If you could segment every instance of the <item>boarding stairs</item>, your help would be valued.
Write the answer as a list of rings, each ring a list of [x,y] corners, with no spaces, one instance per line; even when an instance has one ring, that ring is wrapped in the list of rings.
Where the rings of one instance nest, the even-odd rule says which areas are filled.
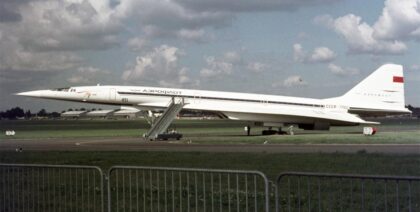
[[[184,99],[185,98],[177,97],[173,97],[170,102],[169,105],[162,115],[155,120],[154,120],[150,129],[145,135],[144,137],[148,139],[153,140],[157,138],[159,134],[160,134],[164,133],[175,118],[177,114],[181,111],[185,104]]]

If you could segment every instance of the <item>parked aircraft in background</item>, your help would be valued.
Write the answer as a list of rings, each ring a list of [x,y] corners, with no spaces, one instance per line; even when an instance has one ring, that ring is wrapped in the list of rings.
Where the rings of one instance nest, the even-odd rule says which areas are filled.
[[[406,114],[411,112],[405,108],[403,66],[394,64],[387,64],[382,66],[345,94],[336,98],[319,99],[257,94],[182,89],[132,86],[85,86],[23,92],[16,95],[41,98],[91,103],[125,106],[133,107],[142,110],[152,126],[146,136],[153,139],[166,130],[181,109],[185,109],[209,111],[215,112],[222,118],[248,121],[268,127],[278,127],[294,125],[306,130],[329,130],[330,126],[350,126],[362,124],[378,124],[380,123],[367,121],[360,117],[365,116],[380,116],[392,114]],[[154,118],[152,110],[163,109],[164,113],[158,118]]]

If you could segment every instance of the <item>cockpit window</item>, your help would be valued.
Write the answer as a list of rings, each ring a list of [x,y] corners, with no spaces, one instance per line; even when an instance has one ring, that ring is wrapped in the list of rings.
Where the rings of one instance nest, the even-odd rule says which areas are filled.
[[[52,90],[54,91],[65,91],[65,92],[69,91],[70,87],[67,87],[63,88],[56,88]]]

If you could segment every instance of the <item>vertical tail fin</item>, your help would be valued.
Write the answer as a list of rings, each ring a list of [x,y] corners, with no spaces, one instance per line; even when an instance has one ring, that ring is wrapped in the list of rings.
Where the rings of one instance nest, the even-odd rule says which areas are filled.
[[[342,96],[338,98],[352,108],[356,109],[371,111],[383,111],[408,113],[408,111],[405,107],[404,82],[403,71],[403,66],[395,64],[385,64],[380,67],[370,75]]]

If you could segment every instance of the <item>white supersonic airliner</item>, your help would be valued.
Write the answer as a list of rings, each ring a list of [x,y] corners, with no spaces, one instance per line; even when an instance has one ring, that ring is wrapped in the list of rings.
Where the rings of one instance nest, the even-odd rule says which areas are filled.
[[[411,113],[405,107],[403,69],[402,65],[387,64],[382,66],[345,94],[336,98],[319,99],[257,94],[195,90],[134,86],[85,86],[33,91],[18,93],[17,95],[41,98],[90,103],[94,103],[134,107],[144,112],[145,116],[151,123],[151,128],[145,136],[152,139],[166,130],[179,112],[183,109],[210,111],[217,113],[220,117],[232,120],[242,120],[269,127],[277,127],[294,125],[306,130],[329,130],[330,126],[352,126],[362,124],[380,124],[376,122],[370,122],[360,118],[364,116],[379,116]],[[157,109],[164,110],[163,114],[155,119],[152,112]]]

